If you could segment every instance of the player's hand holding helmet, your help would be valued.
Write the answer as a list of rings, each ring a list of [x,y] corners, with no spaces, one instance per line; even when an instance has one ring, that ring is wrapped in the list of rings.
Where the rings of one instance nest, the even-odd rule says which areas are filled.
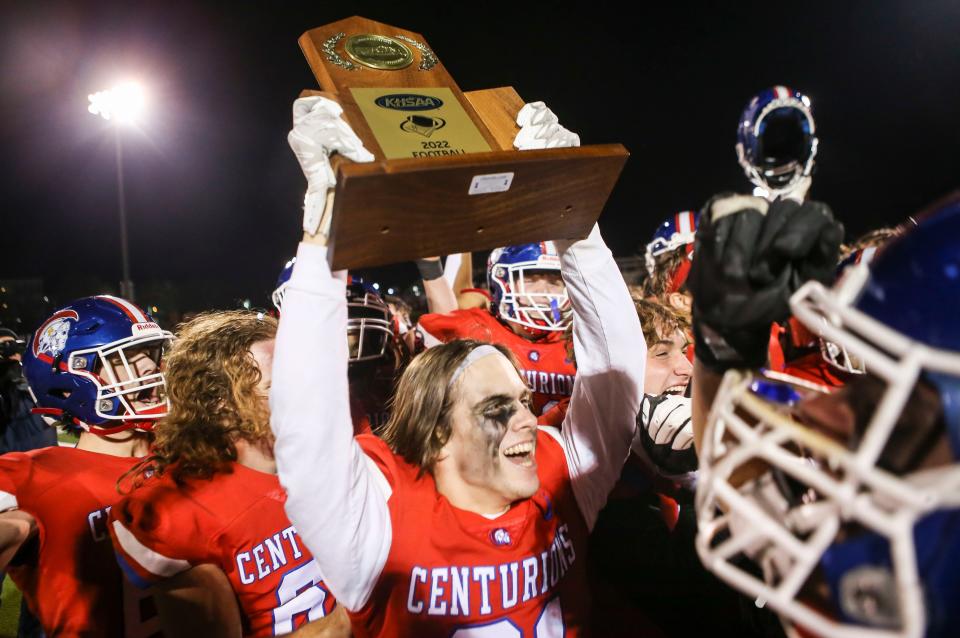
[[[329,219],[321,220],[326,204],[327,190],[335,185],[336,179],[330,164],[330,154],[337,152],[355,162],[370,162],[375,158],[363,145],[361,140],[341,116],[343,111],[338,103],[320,96],[298,98],[293,104],[293,127],[288,136],[288,142],[295,154],[308,181],[308,185],[304,206],[303,230],[312,236],[319,232],[326,234]]]
[[[801,204],[793,200],[778,200],[771,203],[757,197],[733,195],[716,197],[709,201],[701,217],[695,244],[696,259],[693,264],[688,285],[694,297],[693,322],[697,358],[709,368],[718,373],[730,368],[757,368],[766,363],[770,324],[789,317],[789,298],[805,281],[813,280],[828,283],[832,280],[844,229],[825,204],[810,201]]]

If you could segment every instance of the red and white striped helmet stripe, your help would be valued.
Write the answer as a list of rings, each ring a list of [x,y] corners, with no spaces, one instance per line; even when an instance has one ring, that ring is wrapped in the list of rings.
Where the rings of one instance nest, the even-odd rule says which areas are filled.
[[[779,85],[773,87],[774,94],[776,99],[785,99],[791,97],[792,93],[788,87]]]
[[[150,320],[141,309],[124,299],[107,295],[101,295],[96,298],[102,299],[117,306],[135,323],[140,323],[149,322]]]
[[[695,213],[691,211],[683,211],[676,214],[675,217],[676,232],[682,234],[689,234],[695,232]]]

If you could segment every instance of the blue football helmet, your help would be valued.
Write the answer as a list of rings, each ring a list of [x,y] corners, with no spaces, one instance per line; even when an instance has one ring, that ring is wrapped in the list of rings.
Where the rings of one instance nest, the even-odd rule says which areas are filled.
[[[133,429],[149,431],[157,420],[165,416],[168,408],[163,374],[160,368],[163,354],[173,335],[159,327],[150,316],[137,306],[121,298],[103,295],[79,299],[53,313],[28,340],[23,360],[24,375],[37,405],[35,412],[52,417],[68,425],[101,435]],[[139,353],[146,353],[146,358],[135,357]]]
[[[658,226],[651,240],[646,246],[645,261],[648,275],[652,277],[656,269],[656,257],[674,250],[682,246],[690,246],[694,243],[699,213],[687,210],[675,213]]]
[[[784,86],[775,86],[761,92],[752,98],[744,109],[739,121],[736,149],[739,162],[749,180],[756,186],[764,190],[770,198],[791,193],[801,181],[811,175],[817,151],[818,140],[815,134],[815,125],[809,98],[800,92]]]
[[[524,275],[547,272],[560,274],[561,270],[557,249],[552,241],[543,241],[494,249],[489,256],[487,266],[488,284],[492,297],[491,309],[494,315],[505,321],[520,325],[530,334],[564,331],[572,319],[571,308],[565,286],[562,293],[528,293],[525,289]]]
[[[711,410],[700,450],[700,480],[697,493],[698,530],[697,549],[705,565],[723,580],[771,607],[784,619],[818,636],[960,636],[960,328],[960,195],[941,205],[877,254],[872,263],[851,265],[831,290],[814,281],[804,285],[791,297],[792,314],[813,332],[843,348],[865,363],[867,373],[849,382],[846,388],[806,398],[821,409],[819,414],[757,392],[756,374],[731,371],[725,376]],[[759,565],[762,576],[744,567],[744,557]]]

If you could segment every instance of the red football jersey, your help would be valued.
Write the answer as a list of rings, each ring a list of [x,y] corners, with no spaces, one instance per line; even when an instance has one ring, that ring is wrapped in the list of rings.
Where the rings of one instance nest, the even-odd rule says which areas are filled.
[[[378,431],[385,425],[389,418],[389,413],[380,405],[374,404],[373,408],[369,407],[373,402],[365,402],[351,394],[350,401],[351,416],[354,428],[354,435],[365,434],[371,434],[375,431]]]
[[[143,587],[200,564],[215,564],[226,574],[238,599],[246,636],[270,636],[288,633],[306,622],[319,619],[333,610],[336,602],[324,585],[318,567],[284,513],[285,494],[276,475],[260,472],[232,462],[231,471],[217,473],[210,479],[187,478],[179,487],[168,474],[148,480],[116,505],[110,515],[110,531],[119,562],[130,580]]]
[[[0,497],[7,508],[14,505],[33,516],[38,523],[38,537],[21,549],[9,568],[8,572],[48,635],[80,636],[141,637],[159,635],[159,624],[152,598],[126,583],[116,563],[107,530],[107,519],[110,508],[121,498],[116,486],[119,478],[141,459],[108,455],[70,448],[50,447],[23,453],[10,453],[0,456]]]
[[[494,520],[454,507],[438,493],[433,477],[395,456],[381,439],[369,436],[357,437],[364,451],[378,466],[393,489],[388,504],[394,532],[388,558],[367,604],[351,616],[354,635],[360,638],[404,636],[456,638],[544,638],[581,636],[589,607],[586,573],[587,527],[575,500],[562,447],[549,433],[539,430],[536,453],[541,488],[532,498],[523,500]]]
[[[572,361],[568,359],[561,332],[555,332],[546,340],[533,342],[523,338],[502,323],[487,310],[482,308],[473,308],[444,314],[428,314],[421,316],[419,324],[427,345],[459,339],[474,339],[502,344],[509,348],[517,358],[533,394],[534,414],[539,416],[570,395],[572,391],[576,369]]]

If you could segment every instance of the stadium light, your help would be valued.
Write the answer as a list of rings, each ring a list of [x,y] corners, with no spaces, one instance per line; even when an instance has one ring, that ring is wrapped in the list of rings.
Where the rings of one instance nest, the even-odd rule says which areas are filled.
[[[141,85],[135,82],[125,82],[108,89],[88,95],[89,102],[88,111],[114,123],[116,157],[118,209],[120,221],[122,264],[122,279],[120,283],[120,295],[132,302],[135,298],[133,284],[130,273],[123,164],[123,152],[120,125],[133,126],[141,121],[146,109],[146,94]]]
[[[105,90],[99,91],[88,96],[89,102],[88,111],[105,119],[127,124],[137,123],[142,117],[146,109],[146,95],[141,85],[134,82],[127,82]]]

